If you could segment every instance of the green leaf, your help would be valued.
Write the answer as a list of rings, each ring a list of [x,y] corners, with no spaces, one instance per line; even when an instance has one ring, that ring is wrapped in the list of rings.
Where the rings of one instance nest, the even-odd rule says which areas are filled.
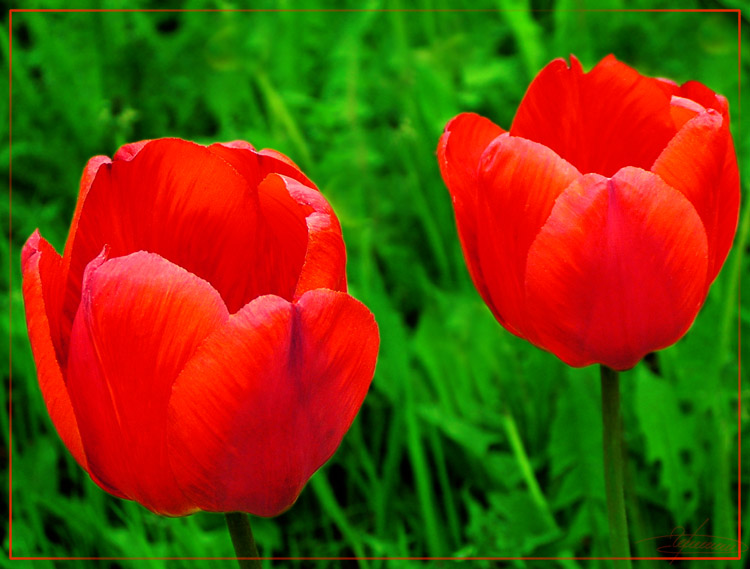
[[[659,466],[659,489],[666,494],[668,506],[679,522],[688,519],[697,506],[698,494],[696,487],[696,475],[690,467],[696,453],[702,452],[700,448],[696,448],[696,426],[694,416],[681,411],[674,386],[663,379],[650,374],[642,366],[634,369],[634,407],[645,442],[645,456],[647,463]]]

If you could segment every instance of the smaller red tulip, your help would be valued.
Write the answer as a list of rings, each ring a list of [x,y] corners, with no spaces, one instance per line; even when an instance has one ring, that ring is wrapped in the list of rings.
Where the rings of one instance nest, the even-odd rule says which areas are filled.
[[[647,78],[609,55],[587,74],[576,58],[554,60],[539,73],[524,96],[509,132],[477,114],[464,113],[449,121],[437,147],[440,170],[453,200],[458,231],[469,271],[481,295],[503,327],[577,367],[599,362],[619,371],[634,366],[646,353],[669,346],[685,334],[695,318],[730,249],[737,226],[739,207],[739,180],[726,99],[694,80],[679,86],[670,80]]]
[[[257,151],[244,142],[203,146],[177,139],[163,139],[126,145],[110,158],[92,157],[84,171],[76,211],[62,258],[36,231],[22,251],[24,297],[28,327],[42,394],[53,422],[69,451],[97,484],[114,495],[136,501],[160,515],[181,516],[201,510],[220,512],[243,511],[262,516],[275,516],[290,507],[311,475],[332,456],[361,406],[373,376],[379,341],[377,326],[369,309],[346,293],[345,250],[338,219],[320,192],[288,158],[272,150]]]

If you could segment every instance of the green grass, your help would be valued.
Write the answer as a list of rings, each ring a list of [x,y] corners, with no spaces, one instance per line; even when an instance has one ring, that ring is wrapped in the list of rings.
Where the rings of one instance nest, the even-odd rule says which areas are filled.
[[[205,143],[242,139],[287,153],[319,186],[339,215],[347,244],[350,291],[373,311],[381,329],[381,353],[371,391],[336,455],[313,478],[292,510],[273,520],[252,519],[262,556],[608,556],[608,534],[603,478],[599,383],[597,368],[572,369],[500,328],[470,282],[457,238],[450,199],[438,172],[434,148],[446,122],[461,111],[476,111],[507,127],[530,80],[550,59],[575,53],[587,69],[609,52],[645,73],[684,81],[695,78],[728,97],[742,171],[749,171],[747,137],[739,134],[736,14],[585,12],[583,7],[625,7],[625,2],[499,0],[482,4],[496,12],[16,13],[13,18],[13,140],[12,251],[0,244],[12,270],[10,287],[13,417],[13,556],[232,556],[231,544],[222,516],[207,514],[169,520],[103,493],[73,462],[54,431],[41,398],[26,334],[20,285],[20,247],[36,227],[61,252],[72,214],[81,170],[91,155],[112,153],[124,142],[173,135]],[[693,327],[681,341],[658,355],[659,375],[643,364],[621,376],[627,465],[628,514],[635,555],[653,554],[644,538],[668,534],[676,526],[708,529],[717,536],[737,536],[737,456],[738,292],[750,299],[750,279],[746,258],[749,216],[744,211],[733,251]],[[230,562],[109,561],[107,567],[231,567]],[[610,567],[605,561],[478,563],[479,567]],[[409,2],[417,8],[475,8],[475,2]],[[186,2],[183,7],[237,8],[242,2]],[[399,8],[406,2],[348,2],[350,7]],[[680,7],[737,7],[731,2],[693,2]],[[398,567],[407,562],[361,561],[360,567]],[[750,337],[750,311],[739,312],[742,334]],[[626,7],[669,7],[668,3],[639,0]],[[747,427],[750,393],[745,385],[742,418]],[[7,449],[8,417],[3,411],[1,431]],[[52,2],[28,1],[24,7],[54,7]],[[750,518],[745,514],[744,542],[750,542]],[[743,50],[743,74],[749,66],[749,48]],[[295,8],[291,1],[258,5]],[[8,144],[3,142],[1,164],[7,164]],[[7,389],[1,389],[0,404],[7,409]],[[132,7],[157,7],[142,0]],[[744,491],[750,465],[745,458]]]

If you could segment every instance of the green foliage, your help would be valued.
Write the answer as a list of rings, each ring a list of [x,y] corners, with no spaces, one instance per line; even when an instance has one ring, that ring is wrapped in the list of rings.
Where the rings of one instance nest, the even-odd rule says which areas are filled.
[[[651,8],[667,2],[504,0],[481,4],[488,12],[443,10],[477,8],[476,2],[421,1],[408,6],[442,11],[13,13],[12,249],[2,243],[2,258],[10,261],[9,318],[1,321],[12,350],[13,556],[206,557],[233,555],[221,515],[202,514],[180,519],[161,518],[102,492],[72,460],[54,431],[43,404],[26,335],[20,284],[20,247],[37,226],[59,252],[64,244],[83,167],[89,156],[112,153],[124,142],[173,135],[205,143],[242,139],[289,154],[319,186],[339,214],[347,244],[350,290],[375,313],[383,337],[378,367],[368,399],[338,452],[314,477],[292,510],[273,520],[252,519],[262,556],[607,556],[609,548],[601,453],[600,396],[596,368],[573,369],[503,330],[482,303],[467,274],[455,228],[450,200],[437,168],[434,148],[446,122],[461,111],[476,111],[507,127],[530,80],[547,61],[575,53],[587,69],[609,52],[645,73],[680,80],[697,79],[729,98],[742,169],[747,172],[747,137],[739,138],[737,14],[586,11],[590,8]],[[682,341],[621,377],[628,464],[626,497],[635,553],[654,555],[650,539],[683,525],[727,537],[736,535],[737,465],[738,292],[750,298],[746,258],[748,215],[743,214],[734,249],[692,329]],[[515,567],[610,567],[606,561],[508,561]],[[110,567],[194,567],[197,561],[110,561]],[[350,8],[394,9],[406,3],[373,0],[347,3]],[[193,0],[181,8],[235,8],[241,2]],[[90,1],[80,7],[120,8],[119,1]],[[296,3],[267,1],[252,7],[295,8]],[[741,332],[750,332],[750,312],[742,309]],[[1,430],[7,449],[8,415],[3,411]],[[385,561],[359,561],[362,567],[385,567]],[[52,7],[50,2],[30,0],[27,7]],[[165,7],[145,0],[128,7]],[[748,69],[750,49],[744,49],[743,73]],[[3,142],[3,165],[11,151]],[[706,7],[695,0],[680,7]]]

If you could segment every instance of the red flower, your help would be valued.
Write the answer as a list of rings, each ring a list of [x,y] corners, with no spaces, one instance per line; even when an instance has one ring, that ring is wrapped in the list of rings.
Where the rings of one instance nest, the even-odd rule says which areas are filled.
[[[737,225],[739,205],[739,179],[725,98],[693,80],[680,86],[668,80],[647,78],[609,55],[587,74],[574,56],[569,67],[562,58],[549,63],[532,82],[519,108],[509,132],[477,114],[464,113],[449,121],[439,142],[438,155],[442,176],[452,195],[459,234],[469,270],[479,292],[500,323],[511,332],[551,352],[573,367],[598,362],[619,370],[633,367],[646,353],[674,344],[689,329],[730,249]]]
[[[309,477],[333,454],[358,411],[373,377],[379,341],[376,323],[367,308],[346,293],[345,250],[339,222],[321,193],[289,159],[273,150],[256,151],[244,141],[206,147],[178,139],[164,139],[124,145],[111,160],[102,156],[92,158],[84,171],[79,199],[62,258],[36,231],[22,249],[23,289],[28,327],[42,392],[52,420],[67,448],[98,485],[115,495],[137,501],[156,513],[178,517],[197,511],[244,511],[263,516],[277,515],[292,505]]]

